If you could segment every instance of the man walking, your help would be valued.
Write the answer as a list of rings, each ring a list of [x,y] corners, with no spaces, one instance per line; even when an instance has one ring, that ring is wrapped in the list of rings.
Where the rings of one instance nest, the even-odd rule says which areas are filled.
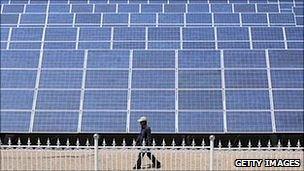
[[[145,139],[145,145],[150,146],[151,146],[151,129],[147,124],[147,118],[143,116],[141,118],[137,120],[140,123],[141,127],[141,131],[136,140],[136,145],[141,146],[143,142]],[[137,162],[136,166],[133,167],[133,169],[140,169],[141,167],[141,163],[143,158],[146,153],[147,155],[152,162],[152,168],[159,168],[161,167],[161,163],[157,160],[153,154],[149,151],[151,149],[147,148],[149,149],[141,149],[144,150],[139,153]]]

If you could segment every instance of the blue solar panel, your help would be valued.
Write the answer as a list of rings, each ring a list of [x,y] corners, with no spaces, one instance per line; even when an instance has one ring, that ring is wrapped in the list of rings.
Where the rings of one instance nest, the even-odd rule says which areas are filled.
[[[234,11],[237,12],[255,12],[255,4],[234,4]]]
[[[175,73],[173,69],[173,71],[161,70],[149,70],[147,71],[143,70],[136,70],[132,72],[132,88],[174,88],[175,86]]]
[[[128,71],[114,70],[110,70],[106,71],[102,70],[88,70],[86,74],[86,88],[127,88],[128,86]]]
[[[126,14],[104,14],[103,19],[103,23],[106,24],[127,24],[128,22],[128,15]]]
[[[67,24],[71,23],[69,24],[73,23],[73,17],[75,17],[71,14],[50,14],[48,17],[48,24]]]
[[[267,74],[266,70],[226,70],[225,73],[225,83],[227,88],[268,88]]]
[[[70,5],[65,4],[67,5],[52,4],[50,5],[49,6],[49,13],[54,13],[65,12],[69,12],[70,8]]]
[[[149,125],[151,126],[152,130],[152,132],[166,133],[170,133],[175,132],[175,113],[173,112],[157,112],[151,111],[153,112],[132,112],[130,116],[130,122],[131,120],[130,127],[130,132],[139,132],[140,130],[140,126],[137,121],[138,118],[142,116],[146,116],[149,120]]]
[[[77,29],[71,28],[47,28],[45,34],[45,41],[76,41]],[[59,47],[58,49],[60,49]]]
[[[158,108],[156,109],[163,110],[174,110],[175,106],[175,95],[174,97],[175,92],[174,91],[164,90],[160,91],[154,90],[135,90],[137,91],[132,91],[132,95],[131,100],[132,98],[131,104],[131,108],[137,110],[152,110]]]
[[[84,109],[95,109],[112,110],[126,110],[127,108],[127,91],[121,90],[95,90],[86,90],[84,100]]]
[[[158,18],[158,22],[161,24],[171,23],[178,24],[184,23],[184,15],[182,14],[159,14]]]
[[[23,24],[43,24],[45,23],[46,15],[44,14],[22,14],[21,17],[20,23]]]
[[[282,28],[268,27],[253,27],[251,33],[252,31],[252,39],[255,40],[283,40],[283,32]]]
[[[272,83],[272,87],[277,88],[303,88],[304,77],[303,70],[272,70],[271,73]]]
[[[141,7],[141,12],[144,13],[153,13],[162,12],[162,5],[160,4],[142,4]]]
[[[83,51],[69,50],[63,51],[65,50],[55,50],[57,51],[50,50],[52,51],[44,51],[43,56],[43,58],[42,67],[47,68],[81,68],[83,67],[84,59],[84,53]]]
[[[17,24],[19,16],[17,15],[19,14],[1,14],[1,24]]]
[[[185,12],[186,8],[185,10],[185,4],[165,4],[164,7],[164,11],[165,13],[178,12],[182,13]]]
[[[231,40],[229,41],[238,40],[249,40],[249,37],[248,28],[236,27],[220,27],[218,28],[217,29],[217,39],[220,40]]]
[[[266,14],[250,13],[245,13],[241,15],[242,19],[242,23],[245,25],[267,25],[268,21],[267,20],[267,16]]]
[[[183,40],[214,40],[215,38],[214,33],[214,29],[210,28],[184,28],[183,31]]]
[[[73,132],[77,131],[78,117],[78,112],[37,112],[35,115],[34,125],[33,126],[33,130],[36,132]]]
[[[227,112],[227,128],[229,132],[272,132],[271,116],[270,112]]]
[[[240,109],[246,110],[250,110],[257,109],[261,110],[270,109],[270,107],[268,91],[262,90],[228,90],[230,91],[226,91],[226,99],[227,109],[236,110],[242,110]]]
[[[71,11],[75,13],[88,13],[93,11],[93,5],[85,5],[81,4],[83,5],[72,5],[72,7]]]
[[[133,58],[133,67],[136,68],[174,68],[175,66],[175,55],[174,51],[134,51]]]
[[[128,68],[129,66],[129,51],[99,51],[101,50],[97,51],[89,51],[88,54],[88,58],[87,67],[90,68]]]
[[[9,109],[31,109],[32,107],[33,95],[33,91],[29,90],[1,90],[1,108],[2,110]]]
[[[285,28],[286,34],[286,39],[289,40],[303,40],[303,37],[304,31],[303,27],[287,27]]]
[[[272,50],[274,51],[269,51],[270,64],[272,68],[303,68],[304,62],[303,55],[303,51],[301,50]]]
[[[151,24],[155,24],[156,22],[156,15],[154,14],[131,14],[130,20],[131,24],[142,25]]]
[[[221,112],[180,112],[179,115],[179,131],[182,132],[223,132],[223,113]]]
[[[303,90],[277,90],[273,91],[274,104],[274,108],[277,109],[303,109],[303,104],[304,106],[303,99]]]
[[[303,132],[304,130],[304,124],[303,111],[296,112],[292,112],[288,111],[290,112],[275,112],[276,126],[277,131],[282,132]]]
[[[221,72],[218,70],[211,70],[207,71],[197,70],[179,70],[179,74],[178,72],[179,78],[178,77],[179,84],[179,88],[221,88]]]
[[[0,117],[0,127],[1,133],[10,132],[25,132],[25,133],[29,131],[30,120],[31,114],[30,112],[2,112],[1,110]]]
[[[232,5],[230,4],[211,4],[211,12],[217,13],[218,12],[232,12]]]
[[[238,24],[240,23],[239,19],[239,15],[237,14],[214,14],[214,22],[219,24],[223,23],[221,24],[226,23],[233,23]]]
[[[182,110],[212,110],[218,109],[218,110],[222,109],[222,95],[221,91],[215,90],[211,91],[205,90],[181,90],[183,91],[179,91],[179,109]]]
[[[179,67],[182,68],[220,68],[220,52],[218,51],[192,51],[188,50],[190,51],[179,51]]]
[[[148,31],[148,40],[152,40],[150,41],[157,40],[180,40],[180,29],[178,28],[160,27],[162,28],[149,28]]]
[[[164,133],[236,133],[257,132],[261,133],[280,132],[303,132],[303,64],[303,3],[299,0],[292,2],[285,0],[177,0],[50,0],[1,0],[1,131],[10,132],[82,132],[133,133],[139,131],[140,127],[136,120],[143,115],[147,116],[153,132]]]
[[[126,112],[85,112],[83,113],[82,124],[82,131],[85,132],[119,132],[124,133],[126,130],[126,126],[125,128],[126,122]]]
[[[52,110],[78,110],[79,108],[80,91],[74,90],[40,90],[38,93],[36,108],[39,109]]]
[[[42,70],[41,72],[40,79],[39,83],[40,83],[39,87],[42,88],[81,88],[82,76],[82,71],[76,70]]]
[[[28,70],[30,71],[22,70],[2,70],[1,73],[1,88],[33,88],[35,87],[35,83],[37,71],[35,70]]]
[[[45,5],[27,5],[25,11],[27,13],[45,13],[47,8],[47,6]]]
[[[6,50],[2,50],[1,53],[1,68],[37,68],[38,66],[39,59],[40,53],[39,51],[22,51]]]
[[[188,12],[193,13],[198,12],[196,13],[201,12],[209,12],[209,5],[207,4],[188,4]]]
[[[145,28],[117,28],[115,29],[114,30],[114,38],[112,39],[117,40],[136,40],[141,41],[139,40],[144,41],[145,39]]]
[[[75,22],[78,24],[99,24],[101,21],[101,15],[99,14],[77,14],[76,17]]]
[[[103,13],[111,12],[115,12],[116,10],[116,5],[114,4],[96,4],[95,7],[95,12],[105,12]]]
[[[204,24],[211,25],[212,21],[212,17],[211,14],[188,14],[187,16],[186,14],[186,19],[187,23],[195,24],[199,25]]]
[[[125,4],[119,4],[118,7],[118,12],[122,13],[126,13],[137,12],[139,11],[139,5],[137,4],[127,4],[129,5]]]

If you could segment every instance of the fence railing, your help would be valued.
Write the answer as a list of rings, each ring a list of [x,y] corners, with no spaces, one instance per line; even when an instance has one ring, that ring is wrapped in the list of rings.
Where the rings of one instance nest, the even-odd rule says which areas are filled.
[[[38,137],[34,144],[29,138],[25,144],[20,141],[20,137],[14,145],[9,137],[6,142],[0,142],[0,170],[129,170],[140,168],[137,164],[138,157],[149,152],[155,156],[157,160],[161,161],[161,166],[160,170],[233,170],[237,169],[236,159],[297,159],[301,161],[300,166],[292,167],[287,168],[290,170],[303,170],[304,151],[299,139],[296,144],[291,144],[289,140],[284,144],[279,140],[274,147],[269,140],[266,146],[263,146],[259,140],[254,147],[250,140],[244,147],[239,140],[236,146],[231,145],[230,140],[223,145],[220,139],[215,146],[215,138],[212,134],[209,138],[208,146],[203,138],[200,144],[196,144],[194,139],[191,144],[187,145],[184,139],[180,144],[176,144],[174,138],[169,145],[163,140],[161,144],[156,144],[154,140],[151,146],[146,146],[144,142],[141,146],[137,146],[134,139],[132,145],[127,145],[125,139],[119,144],[113,139],[111,144],[106,144],[106,139],[99,140],[99,135],[95,134],[93,144],[87,139],[85,144],[80,144],[79,138],[72,144],[68,138],[63,145],[58,138],[56,143],[52,144],[49,138],[43,145]],[[147,156],[142,159],[141,168],[150,168],[154,166]],[[253,169],[270,170],[279,168],[277,167],[269,167],[262,165]]]

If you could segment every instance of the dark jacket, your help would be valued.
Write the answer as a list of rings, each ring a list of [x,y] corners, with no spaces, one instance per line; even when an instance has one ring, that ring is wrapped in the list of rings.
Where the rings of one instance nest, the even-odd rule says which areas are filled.
[[[141,131],[136,140],[136,145],[141,146],[143,142],[143,140],[145,140],[145,144],[146,146],[150,146],[152,145],[151,138],[151,128],[147,126],[143,128],[142,127]]]

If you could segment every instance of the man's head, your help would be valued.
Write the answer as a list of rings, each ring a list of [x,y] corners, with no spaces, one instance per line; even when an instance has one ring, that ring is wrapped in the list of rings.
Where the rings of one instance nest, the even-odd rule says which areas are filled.
[[[141,117],[137,120],[140,124],[142,127],[146,125],[147,125],[147,118],[144,116]]]

